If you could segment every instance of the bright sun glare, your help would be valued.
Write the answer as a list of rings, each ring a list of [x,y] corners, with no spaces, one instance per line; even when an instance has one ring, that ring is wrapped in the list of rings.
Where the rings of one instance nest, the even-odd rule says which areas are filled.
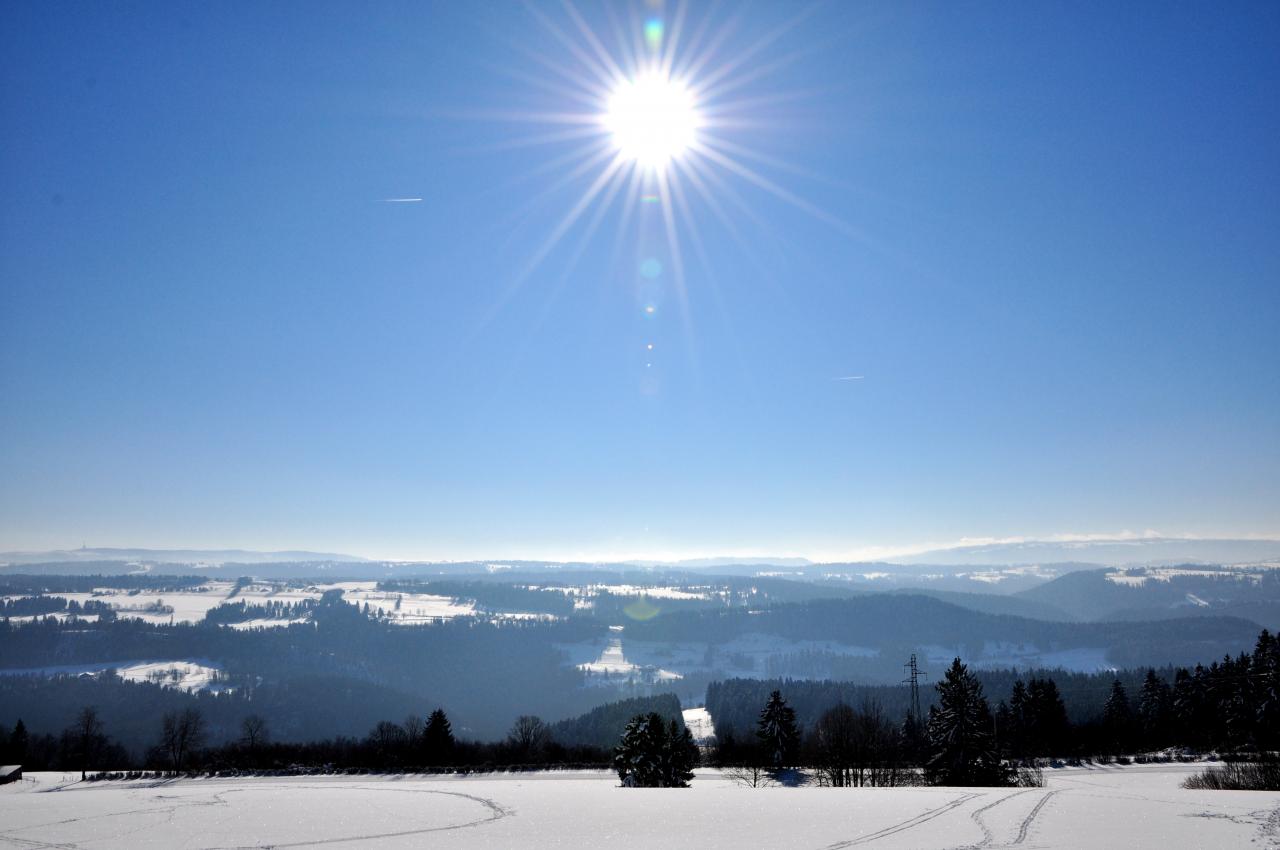
[[[645,168],[660,169],[695,143],[700,120],[693,94],[685,85],[660,73],[650,72],[619,84],[609,97],[603,121],[622,156]]]

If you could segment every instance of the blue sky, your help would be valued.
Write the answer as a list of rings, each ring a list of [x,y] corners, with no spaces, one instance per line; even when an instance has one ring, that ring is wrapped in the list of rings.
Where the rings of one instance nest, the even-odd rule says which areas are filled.
[[[717,103],[734,123],[716,130],[775,191],[708,165],[709,193],[676,218],[684,287],[658,204],[609,204],[592,233],[581,219],[534,264],[551,233],[594,179],[572,141],[527,143],[565,129],[529,118],[584,109],[570,95],[592,75],[541,19],[578,38],[559,4],[306,3],[7,3],[0,16],[0,550],[92,545],[305,548],[396,558],[597,558],[758,554],[860,557],[971,538],[1135,531],[1212,536],[1280,533],[1280,10],[1273,4],[817,4],[690,5],[686,25],[723,38],[707,69],[768,43],[724,78],[738,86]],[[676,7],[616,6],[623,30],[652,15],[674,27]],[[584,2],[582,16],[612,46],[611,16]]]

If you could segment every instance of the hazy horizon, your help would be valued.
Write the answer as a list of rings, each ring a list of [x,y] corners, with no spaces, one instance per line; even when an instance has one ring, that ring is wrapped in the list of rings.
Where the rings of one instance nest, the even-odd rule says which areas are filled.
[[[520,561],[607,563],[650,562],[675,565],[703,561],[780,563],[791,561],[819,564],[826,563],[891,562],[927,555],[937,555],[945,564],[945,553],[1004,548],[1016,550],[1021,548],[1052,547],[1079,551],[1081,559],[1086,562],[1095,548],[1113,545],[1133,548],[1136,554],[1146,545],[1277,543],[1276,556],[1280,556],[1280,534],[1266,535],[1216,536],[1168,535],[1148,530],[1140,533],[1124,532],[1112,534],[1067,534],[1038,537],[966,538],[956,541],[895,547],[869,547],[840,554],[734,551],[730,549],[692,553],[651,554],[581,553],[570,555],[513,551],[501,552],[479,548],[474,552],[449,556],[426,554],[381,553],[375,549],[295,546],[149,545],[114,545],[87,541],[78,546],[58,546],[43,548],[0,547],[0,555],[107,550],[134,551],[240,552],[277,555],[284,553],[343,556],[372,561],[462,563],[509,560]]]

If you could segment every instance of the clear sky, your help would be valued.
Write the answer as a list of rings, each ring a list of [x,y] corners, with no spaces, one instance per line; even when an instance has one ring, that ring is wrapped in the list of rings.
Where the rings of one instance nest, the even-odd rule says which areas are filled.
[[[682,66],[722,159],[689,153],[666,168],[686,203],[654,195],[651,174],[559,228],[607,164],[582,151],[602,107],[592,66],[604,63],[566,9],[554,3],[308,3],[4,3],[0,20],[0,549],[119,545],[317,549],[396,558],[683,556],[749,554],[855,557],[967,538],[1139,531],[1214,536],[1280,533],[1280,6],[1274,3],[959,3],[691,4],[680,26],[677,7],[579,5],[608,56],[644,55],[643,22],[663,21],[657,45]]]

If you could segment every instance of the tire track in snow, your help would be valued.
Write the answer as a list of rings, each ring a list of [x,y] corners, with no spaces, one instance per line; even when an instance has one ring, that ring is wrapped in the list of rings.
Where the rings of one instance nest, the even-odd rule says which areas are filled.
[[[923,824],[954,809],[979,795],[975,793],[967,793],[948,803],[925,812],[910,819],[872,833],[853,839],[829,845],[822,850],[837,850],[867,843],[899,833]]]

